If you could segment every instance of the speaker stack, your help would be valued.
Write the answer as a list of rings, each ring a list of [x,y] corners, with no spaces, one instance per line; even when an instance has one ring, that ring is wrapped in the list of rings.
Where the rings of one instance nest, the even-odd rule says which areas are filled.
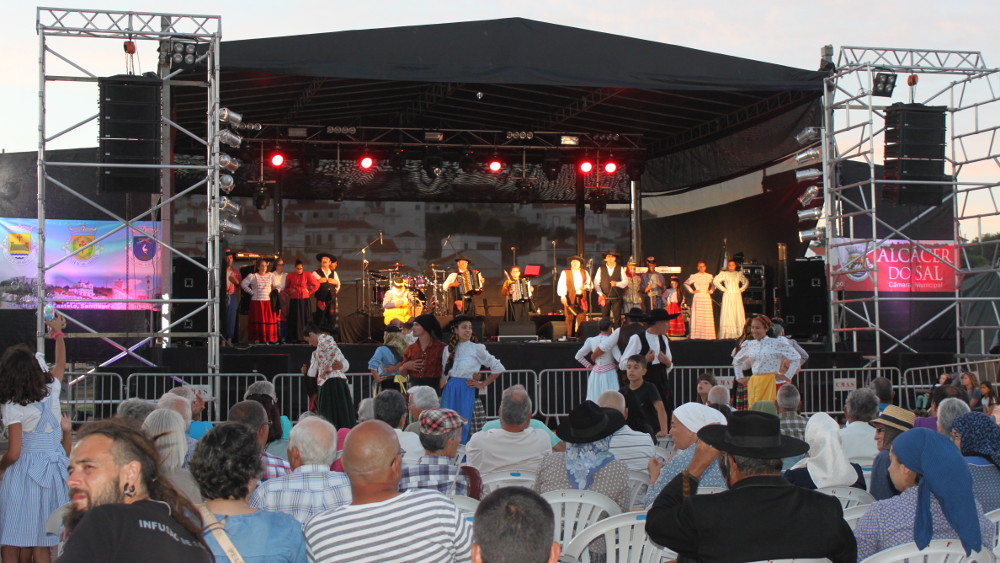
[[[154,76],[117,75],[98,79],[99,93],[99,157],[101,163],[160,165],[160,119],[162,92],[160,79]],[[129,168],[109,167],[101,169],[99,186],[102,193],[129,192],[156,193],[160,192],[160,170],[155,168]]]
[[[755,314],[765,314],[766,302],[766,283],[765,266],[757,264],[742,264],[743,273],[749,283],[747,289],[743,295],[745,312],[749,316]]]
[[[824,335],[827,329],[828,307],[828,298],[825,267],[821,258],[815,259],[799,259],[789,262],[786,282],[784,308],[785,331],[788,336],[812,338]]]
[[[907,104],[895,103],[885,110],[885,161],[884,178],[888,180],[907,180],[945,182],[949,179],[944,172],[946,144],[946,106],[927,106],[917,103]],[[881,198],[888,203],[933,206],[940,205],[950,189],[950,185],[938,184],[884,184]]]

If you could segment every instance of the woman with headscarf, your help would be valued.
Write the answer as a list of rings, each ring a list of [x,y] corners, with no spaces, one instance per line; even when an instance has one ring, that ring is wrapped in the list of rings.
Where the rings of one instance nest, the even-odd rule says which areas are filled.
[[[984,511],[989,512],[1000,508],[1000,428],[992,417],[980,412],[970,412],[958,416],[954,421],[952,427],[952,437],[961,450],[972,477],[974,494]]]
[[[477,407],[477,393],[484,390],[504,372],[505,368],[499,360],[488,352],[483,344],[477,343],[472,326],[472,317],[459,315],[451,323],[452,336],[444,353],[444,367],[443,374],[445,381],[441,395],[441,407],[456,411],[462,418],[473,422],[462,427],[461,444],[467,443],[470,434],[480,430],[485,422],[485,413],[484,408],[479,416],[474,416],[474,411]],[[485,379],[481,378],[480,370],[485,366],[490,373]]]
[[[646,507],[650,507],[664,487],[677,475],[686,469],[694,456],[697,433],[703,427],[714,424],[727,425],[727,419],[720,411],[698,403],[690,402],[679,406],[672,412],[672,423],[670,427],[670,435],[674,441],[675,453],[665,462],[656,458],[650,458],[647,468],[650,476],[650,484],[645,497],[644,503]],[[727,487],[717,463],[712,463],[699,480],[699,485],[713,487]]]
[[[866,488],[864,476],[860,465],[850,462],[844,452],[840,441],[839,426],[835,420],[826,413],[820,412],[811,416],[806,425],[805,439],[809,446],[808,455],[782,474],[787,481],[804,488],[815,489],[837,486],[849,486],[865,490]]]
[[[884,500],[899,494],[889,477],[890,446],[898,436],[914,427],[915,414],[898,406],[890,405],[876,418],[869,422],[875,429],[875,440],[878,453],[873,461],[868,492],[877,500]]]
[[[307,343],[316,348],[311,357],[310,364],[303,366],[302,373],[317,391],[314,392],[316,412],[339,428],[352,428],[355,424],[355,414],[353,400],[347,383],[346,372],[349,368],[349,363],[329,332],[331,328],[325,324],[323,330],[311,324],[304,329]]]
[[[630,510],[628,466],[624,461],[616,460],[610,449],[611,435],[625,424],[624,416],[615,409],[602,408],[591,401],[586,401],[571,411],[566,420],[556,429],[556,435],[567,444],[565,452],[552,452],[542,458],[533,488],[539,493],[563,489],[591,490],[605,495],[617,503],[623,512]]]
[[[902,433],[893,443],[890,453],[891,462],[889,472],[894,485],[901,492],[898,496],[873,503],[866,514],[860,518],[855,529],[857,544],[857,556],[859,561],[881,551],[914,541],[919,549],[923,549],[934,539],[959,539],[967,554],[992,547],[995,535],[995,526],[985,515],[973,496],[972,479],[966,463],[959,452],[945,435],[923,428],[915,428]]]

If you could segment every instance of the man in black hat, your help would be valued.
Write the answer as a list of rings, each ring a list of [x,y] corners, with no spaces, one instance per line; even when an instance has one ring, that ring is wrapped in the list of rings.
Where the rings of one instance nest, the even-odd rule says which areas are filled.
[[[453,305],[453,315],[461,315],[476,316],[476,306],[474,298],[481,293],[485,283],[485,279],[479,270],[469,269],[470,259],[465,256],[458,256],[455,260],[457,269],[449,274],[444,283],[450,294]]]
[[[643,275],[642,289],[645,296],[643,303],[643,308],[645,312],[658,308],[665,308],[666,304],[663,302],[662,297],[666,289],[665,283],[663,275],[656,271],[657,264],[654,256],[648,256],[646,259],[647,272]]]
[[[589,293],[593,286],[588,271],[582,268],[583,258],[577,254],[566,259],[571,269],[561,271],[557,286],[557,293],[563,306],[566,325],[566,337],[575,337],[578,326],[585,320],[589,305],[588,301]]]
[[[845,519],[839,500],[832,496],[792,485],[781,476],[782,458],[805,453],[810,448],[806,442],[780,434],[780,420],[774,415],[752,411],[741,411],[733,414],[727,426],[709,425],[699,430],[695,453],[687,469],[670,481],[654,502],[647,515],[646,532],[653,541],[678,553],[678,561],[693,560],[719,563],[799,558],[827,558],[836,563],[856,562],[857,542]],[[729,491],[711,495],[697,495],[698,479],[717,458]]]
[[[339,328],[337,312],[337,295],[342,287],[336,270],[337,266],[337,257],[328,253],[318,253],[315,258],[320,262],[320,268],[314,271],[312,275],[319,282],[320,287],[314,294],[316,301],[316,309],[313,320],[316,325],[329,324],[332,328],[332,333],[339,338]]]
[[[613,326],[617,328],[620,324],[624,291],[628,284],[628,280],[621,265],[616,262],[620,256],[616,251],[610,250],[604,253],[605,266],[598,269],[595,275],[595,285],[602,314],[602,318],[610,318]]]

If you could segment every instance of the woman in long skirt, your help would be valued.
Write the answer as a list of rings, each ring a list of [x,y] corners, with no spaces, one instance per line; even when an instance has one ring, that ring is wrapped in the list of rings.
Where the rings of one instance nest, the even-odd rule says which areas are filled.
[[[241,283],[241,288],[251,296],[251,303],[248,315],[248,335],[250,343],[273,343],[278,341],[277,318],[272,308],[270,297],[273,279],[267,272],[268,261],[259,258],[256,263],[257,272],[248,275]]]
[[[316,389],[315,394],[316,412],[339,428],[352,428],[356,422],[355,408],[346,377],[346,372],[350,367],[349,363],[330,334],[311,324],[305,328],[307,343],[317,348],[312,355],[310,365],[302,367],[302,373],[312,385],[308,386]]]
[[[284,293],[289,298],[286,342],[299,343],[305,341],[305,328],[312,318],[312,311],[310,298],[321,286],[312,274],[304,271],[304,263],[300,260],[296,260],[293,272],[286,274]]]
[[[403,362],[403,356],[407,346],[405,338],[397,326],[391,325],[386,328],[383,338],[383,345],[378,347],[369,362],[368,367],[374,380],[378,392],[388,389],[395,389],[406,395],[406,378],[400,374],[400,367]]]
[[[617,367],[620,356],[620,351],[617,346],[611,345],[609,353],[601,353],[592,361],[587,357],[600,349],[611,338],[618,338],[612,335],[613,326],[609,317],[599,320],[599,334],[593,337],[587,338],[582,346],[575,355],[575,359],[585,367],[592,369],[588,378],[586,399],[596,403],[601,394],[609,390],[617,391],[619,387]]]
[[[782,338],[778,339],[766,336],[771,326],[770,318],[759,314],[751,320],[751,338],[743,342],[733,360],[734,372],[738,382],[747,384],[748,407],[752,408],[756,401],[774,401],[776,397],[776,381],[788,381],[789,376],[795,373],[801,361],[801,357],[787,340]],[[747,366],[752,370],[752,376],[748,379],[744,377],[743,371]],[[781,371],[782,359],[789,361],[788,367]]]
[[[749,285],[749,281],[739,269],[735,260],[728,260],[727,265],[727,270],[719,273],[714,280],[715,285],[718,290],[724,292],[720,317],[718,338],[723,339],[736,338],[740,336],[742,327],[746,319],[742,295]]]
[[[681,305],[683,301],[683,294],[681,290],[679,281],[676,276],[671,276],[669,284],[670,286],[665,293],[666,309],[668,313],[676,316],[669,321],[667,337],[684,337],[686,334],[686,326],[682,311]]]
[[[60,415],[59,396],[65,365],[66,354],[62,330],[67,323],[61,315],[48,322],[51,338],[56,340],[56,362],[52,372],[43,372],[34,354],[24,344],[8,347],[0,360],[0,400],[3,420],[8,432],[8,449],[0,460],[0,470],[5,470],[0,487],[0,542],[3,561],[25,561],[50,562],[49,549],[57,543],[59,537],[45,533],[45,524],[50,514],[67,501],[69,495],[66,483],[71,428],[68,419]]]
[[[444,353],[445,362],[444,373],[446,380],[442,394],[441,406],[457,412],[471,423],[463,428],[461,443],[467,443],[473,424],[473,415],[478,391],[484,389],[506,370],[499,360],[487,352],[484,345],[476,342],[472,327],[472,317],[459,315],[452,321],[452,337]],[[485,380],[481,380],[480,370],[485,366],[491,373]]]
[[[714,314],[711,296],[715,288],[713,276],[707,272],[707,264],[701,260],[697,265],[698,271],[690,276],[684,283],[685,288],[693,295],[691,307],[691,324],[690,339],[716,339]]]

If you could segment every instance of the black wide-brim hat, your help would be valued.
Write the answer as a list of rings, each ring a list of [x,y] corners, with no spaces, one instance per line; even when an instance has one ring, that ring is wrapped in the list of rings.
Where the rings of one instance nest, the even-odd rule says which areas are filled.
[[[630,319],[637,320],[641,320],[645,318],[645,314],[640,308],[634,307],[629,310],[629,311],[625,313],[625,317]]]
[[[626,422],[623,414],[615,409],[601,407],[592,401],[587,400],[576,407],[570,412],[565,422],[559,425],[555,433],[564,442],[577,444],[594,442],[609,436],[624,426]]]
[[[332,263],[336,263],[338,261],[336,256],[329,253],[320,253],[316,254],[316,261],[321,261],[324,257],[328,258]]]
[[[579,255],[571,255],[573,256],[569,256],[566,260],[567,264],[571,264],[575,259],[581,263],[581,267],[586,261]]]
[[[614,250],[607,250],[602,254],[602,258],[605,258],[610,255],[615,257],[617,259],[621,259],[621,254]]]
[[[699,430],[697,434],[699,439],[720,451],[735,455],[759,459],[777,459],[805,454],[809,449],[808,442],[780,434],[780,419],[775,415],[754,411],[737,411],[730,416],[728,425],[708,425]]]
[[[678,317],[681,313],[669,313],[664,309],[652,309],[645,317],[645,322],[652,324],[661,321],[668,321]]]
[[[459,256],[454,259],[456,263],[460,261],[465,261],[470,263],[471,264],[472,262],[468,257],[464,256]]]

